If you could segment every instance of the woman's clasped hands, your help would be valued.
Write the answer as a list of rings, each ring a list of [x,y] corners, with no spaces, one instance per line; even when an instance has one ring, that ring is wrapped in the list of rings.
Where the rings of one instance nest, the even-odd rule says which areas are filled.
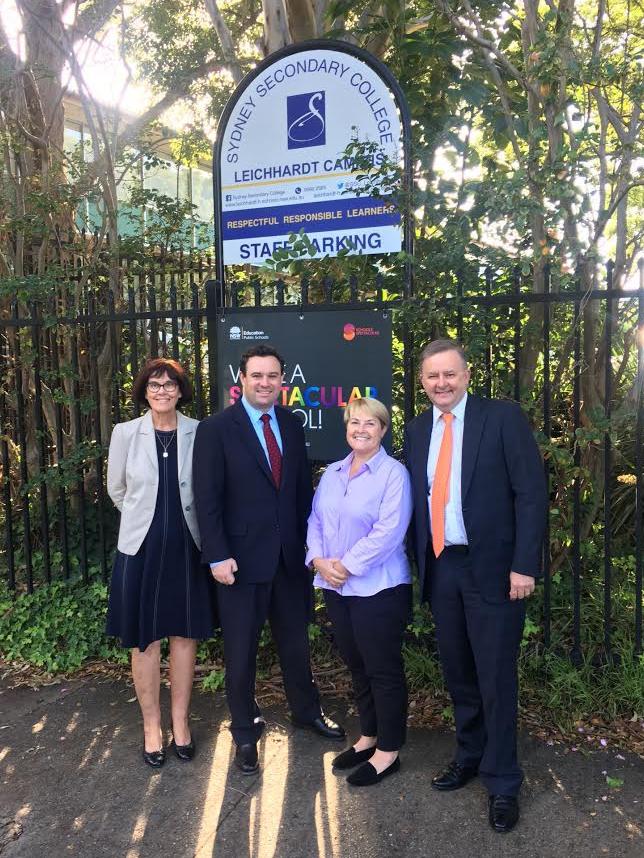
[[[348,569],[344,566],[339,558],[316,558],[313,563],[316,572],[329,584],[335,588],[341,587],[347,580],[350,574]]]

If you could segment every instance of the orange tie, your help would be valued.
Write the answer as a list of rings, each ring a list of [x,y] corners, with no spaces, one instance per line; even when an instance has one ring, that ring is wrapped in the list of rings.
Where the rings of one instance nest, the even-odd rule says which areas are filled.
[[[453,413],[443,413],[443,419],[445,426],[438,457],[432,486],[431,499],[431,522],[433,550],[436,557],[440,555],[444,548],[445,542],[445,510],[449,497],[449,488],[452,453],[452,427]]]

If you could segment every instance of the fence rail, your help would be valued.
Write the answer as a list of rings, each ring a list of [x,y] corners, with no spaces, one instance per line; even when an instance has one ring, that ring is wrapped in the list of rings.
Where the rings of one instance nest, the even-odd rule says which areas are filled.
[[[117,290],[104,279],[79,288],[73,279],[45,299],[25,304],[15,299],[0,319],[1,514],[6,543],[0,554],[0,572],[11,589],[28,589],[56,577],[108,577],[108,561],[115,542],[116,517],[104,488],[105,453],[112,425],[141,413],[130,400],[132,381],[144,357],[165,354],[185,363],[193,375],[195,396],[189,412],[201,420],[214,400],[215,365],[212,344],[217,318],[229,308],[281,307],[286,312],[310,312],[331,306],[387,308],[394,311],[395,349],[394,430],[425,402],[414,390],[414,342],[447,332],[462,340],[472,356],[474,387],[484,395],[511,397],[523,403],[542,445],[552,505],[544,555],[546,567],[541,624],[544,646],[565,645],[575,660],[581,660],[588,645],[584,620],[595,607],[601,590],[602,651],[610,657],[616,635],[632,640],[635,653],[642,654],[642,577],[644,437],[644,266],[638,290],[613,289],[610,264],[605,287],[581,293],[577,285],[554,291],[547,270],[544,291],[535,295],[516,270],[457,278],[404,302],[384,278],[362,289],[355,277],[345,283],[244,280],[224,296],[213,279],[210,258],[179,255],[143,266],[123,265]]]

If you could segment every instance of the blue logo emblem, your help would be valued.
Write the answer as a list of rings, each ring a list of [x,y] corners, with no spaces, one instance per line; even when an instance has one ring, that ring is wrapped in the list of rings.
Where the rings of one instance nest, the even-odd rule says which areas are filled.
[[[326,141],[325,106],[325,92],[317,92],[300,94],[287,97],[287,127],[288,149],[293,149],[324,145]]]

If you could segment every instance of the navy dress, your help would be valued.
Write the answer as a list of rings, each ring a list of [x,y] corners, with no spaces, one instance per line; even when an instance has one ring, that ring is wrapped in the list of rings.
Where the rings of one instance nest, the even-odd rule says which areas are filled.
[[[159,479],[155,513],[148,532],[137,554],[132,556],[117,551],[112,575],[106,629],[108,635],[120,638],[124,647],[144,649],[152,642],[171,636],[206,640],[213,635],[213,587],[210,572],[200,561],[200,555],[184,519],[179,492],[176,433],[156,431]],[[168,454],[167,458],[163,456],[164,446]]]

